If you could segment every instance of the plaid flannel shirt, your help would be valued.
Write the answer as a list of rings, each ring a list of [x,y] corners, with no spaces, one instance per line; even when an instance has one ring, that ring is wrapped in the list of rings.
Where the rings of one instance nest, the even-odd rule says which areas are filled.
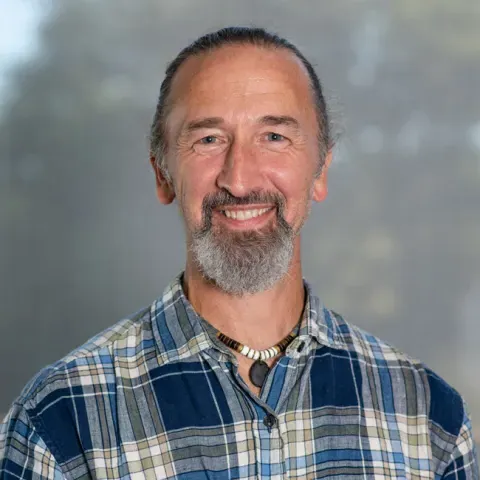
[[[478,479],[478,469],[469,417],[462,397],[434,372],[381,341],[344,321],[342,317],[322,306],[305,281],[307,300],[297,337],[269,373],[259,397],[252,394],[238,374],[234,355],[214,337],[214,329],[196,314],[183,293],[180,274],[166,289],[162,297],[148,308],[101,333],[62,360],[40,371],[16,400],[0,428],[0,478],[103,479],[226,479],[339,478]]]

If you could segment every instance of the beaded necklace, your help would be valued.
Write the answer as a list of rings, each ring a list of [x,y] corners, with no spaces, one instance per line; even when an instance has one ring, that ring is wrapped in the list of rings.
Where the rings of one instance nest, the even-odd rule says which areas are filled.
[[[269,371],[269,367],[265,360],[272,358],[285,351],[288,346],[297,335],[292,332],[289,334],[282,340],[272,347],[268,349],[259,351],[249,347],[234,340],[218,331],[216,337],[228,347],[249,358],[255,360],[249,370],[249,378],[254,386],[261,388]]]

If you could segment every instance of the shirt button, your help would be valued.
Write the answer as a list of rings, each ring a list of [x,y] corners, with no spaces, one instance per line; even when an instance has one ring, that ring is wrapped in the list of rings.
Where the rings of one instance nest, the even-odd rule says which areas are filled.
[[[276,418],[275,416],[271,414],[267,414],[264,418],[263,422],[266,427],[270,429],[276,425]]]

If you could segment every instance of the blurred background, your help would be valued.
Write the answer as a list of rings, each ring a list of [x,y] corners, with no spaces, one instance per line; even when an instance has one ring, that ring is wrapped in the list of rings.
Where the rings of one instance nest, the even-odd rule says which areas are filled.
[[[231,24],[266,26],[291,40],[313,61],[323,82],[334,120],[343,134],[336,148],[328,201],[314,207],[303,236],[305,274],[327,306],[343,314],[349,320],[425,362],[463,393],[470,406],[478,439],[480,434],[480,9],[478,0],[329,1],[123,0],[0,0],[0,413],[5,413],[28,379],[45,365],[58,359],[96,333],[154,300],[184,264],[183,228],[175,206],[163,207],[156,200],[146,140],[165,66],[181,48],[203,33]]]

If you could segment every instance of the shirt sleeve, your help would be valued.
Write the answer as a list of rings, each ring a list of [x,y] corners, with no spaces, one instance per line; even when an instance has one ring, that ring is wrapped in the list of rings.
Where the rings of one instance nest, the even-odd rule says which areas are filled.
[[[66,478],[62,472],[60,466],[33,425],[23,405],[14,404],[0,426],[0,476],[1,480],[22,479],[45,479],[62,480]]]
[[[464,416],[462,426],[460,430],[453,450],[450,456],[450,460],[441,478],[443,479],[470,480],[479,480],[479,475],[478,458],[476,448],[473,437],[472,428],[467,406],[464,401]]]

